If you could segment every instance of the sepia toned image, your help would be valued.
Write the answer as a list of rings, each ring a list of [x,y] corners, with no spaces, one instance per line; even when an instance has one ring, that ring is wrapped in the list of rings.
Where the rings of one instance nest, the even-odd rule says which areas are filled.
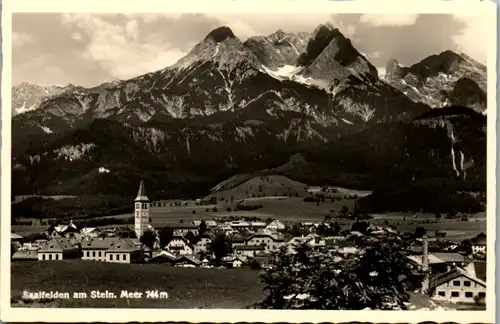
[[[2,187],[2,208],[10,210],[10,271],[9,306],[12,310],[50,308],[305,310],[358,310],[429,311],[436,312],[475,311],[479,315],[494,308],[493,270],[494,212],[489,183],[496,175],[488,166],[491,134],[486,121],[495,114],[494,97],[492,44],[488,42],[492,16],[478,13],[364,13],[361,5],[358,13],[308,12],[192,12],[152,13],[109,12],[81,13],[16,12],[11,14],[11,62],[10,107],[11,120],[10,183]]]

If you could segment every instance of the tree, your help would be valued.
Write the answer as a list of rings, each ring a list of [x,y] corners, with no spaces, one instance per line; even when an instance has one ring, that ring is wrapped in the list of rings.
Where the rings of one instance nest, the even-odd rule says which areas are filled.
[[[337,222],[333,223],[335,224],[331,224],[332,232],[333,235],[335,235],[339,234],[341,229],[339,223]]]
[[[472,248],[472,244],[470,240],[463,240],[458,248],[458,250],[466,255],[471,255],[473,251]]]
[[[213,207],[212,211],[215,212],[217,212],[217,207]]]
[[[204,234],[207,230],[208,228],[206,223],[203,219],[200,223],[198,232],[200,236]]]
[[[348,207],[347,205],[343,205],[341,208],[340,214],[341,213],[343,215],[347,215],[349,210],[348,211]]]
[[[156,242],[156,237],[155,233],[151,230],[146,230],[140,238],[140,242],[144,245],[151,249],[155,248],[154,247],[154,243]]]
[[[366,233],[370,224],[367,222],[356,222],[351,226],[351,230],[353,231],[357,231],[364,234]]]
[[[192,210],[192,214],[196,214],[196,210]]]
[[[426,229],[423,227],[417,227],[415,230],[414,237],[417,238],[422,238],[426,233]]]
[[[383,309],[406,309],[405,303],[409,301],[409,296],[407,292],[411,289],[413,284],[421,282],[423,278],[423,273],[408,262],[405,253],[406,245],[400,237],[394,236],[381,241],[370,243],[364,240],[360,246],[364,253],[346,258],[334,254],[316,251],[305,244],[297,247],[295,255],[288,252],[285,246],[279,250],[262,276],[269,295],[255,306],[268,309],[319,309],[342,310]],[[340,257],[342,261],[335,260]]]
[[[188,241],[189,241],[191,245],[193,245],[197,243],[199,239],[199,237],[198,237],[190,231],[184,236]]]
[[[441,217],[441,213],[437,212],[435,214],[435,218],[438,219],[442,218]]]
[[[232,245],[230,241],[224,232],[219,232],[221,233],[217,233],[212,241],[209,245],[208,250],[215,256],[215,260],[216,266],[220,266],[222,258],[232,253]]]
[[[167,226],[166,226],[162,228],[159,233],[159,238],[162,249],[163,248],[171,241],[173,237],[174,231],[171,227]]]

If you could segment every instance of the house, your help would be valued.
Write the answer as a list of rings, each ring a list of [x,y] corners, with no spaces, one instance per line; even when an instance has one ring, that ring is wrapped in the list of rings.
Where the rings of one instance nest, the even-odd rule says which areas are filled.
[[[246,258],[245,258],[241,256],[236,256],[232,262],[232,266],[233,268],[237,268],[241,267],[244,263],[245,261],[246,263]]]
[[[24,248],[17,250],[12,256],[12,261],[38,261],[38,251],[34,249],[22,249]]]
[[[209,268],[207,267],[209,267],[209,263],[208,259],[204,258],[201,262],[201,267]]]
[[[52,238],[65,237],[73,237],[79,234],[80,232],[76,225],[71,221],[68,225],[60,225],[53,227],[50,233],[49,233]]]
[[[189,241],[183,237],[179,236],[175,237],[167,244],[166,249],[171,252],[177,255],[177,254],[184,255],[189,255],[194,253],[194,250]]]
[[[231,237],[231,244],[233,249],[238,246],[242,246],[245,245],[245,238],[241,236],[237,235]]]
[[[105,252],[106,262],[121,263],[133,263],[138,262],[142,260],[142,253],[141,249],[137,247],[133,241],[128,239],[121,239],[111,244],[109,248]]]
[[[250,229],[255,230],[261,230],[265,228],[266,228],[266,223],[264,222],[250,222]]]
[[[176,260],[176,266],[192,266],[197,267],[202,264],[202,261],[201,261],[193,256],[191,255],[179,255],[177,259]]]
[[[250,224],[249,222],[241,221],[233,221],[229,223],[229,226],[234,230],[239,230],[248,229],[250,228]]]
[[[85,227],[87,228],[82,228],[80,232],[81,237],[86,238],[93,238],[97,237],[101,235],[101,231],[98,229],[94,227]]]
[[[249,236],[245,239],[245,244],[248,245],[254,245],[252,246],[260,245],[264,246],[264,251],[266,252],[270,252],[278,250],[278,249],[283,243],[283,238],[279,236],[275,236],[260,232],[261,233],[256,233]]]
[[[81,259],[83,260],[102,261],[106,261],[106,250],[108,250],[114,242],[119,240],[115,238],[95,238],[93,239],[86,239],[81,242],[81,255],[82,253]]]
[[[472,247],[472,251],[474,255],[486,255],[486,244],[487,246],[486,238],[484,237],[482,237],[477,240],[478,241],[473,242]]]
[[[281,221],[277,220],[273,220],[271,223],[266,226],[266,230],[267,229],[274,231],[283,231],[285,228],[285,226]]]
[[[306,236],[294,237],[289,240],[286,244],[289,252],[294,253],[296,248],[302,244],[306,244],[308,246],[312,248],[322,248],[326,246],[326,242],[324,238],[316,234],[309,234]]]
[[[11,242],[18,242],[22,241],[23,237],[22,236],[15,233],[11,233]]]
[[[265,248],[261,245],[242,245],[234,247],[234,251],[235,255],[239,255],[249,257],[253,257],[259,252],[264,252]]]
[[[68,240],[63,238],[54,238],[38,250],[38,261],[52,260],[75,259],[79,257],[79,252],[77,248]]]
[[[206,220],[205,223],[208,229],[214,228],[217,227],[217,222],[213,220]],[[192,223],[198,227],[199,227],[202,221],[203,220],[196,220],[192,222]]]
[[[167,251],[160,251],[160,252],[153,255],[153,257],[147,262],[150,263],[163,264],[170,265],[172,266],[176,264],[177,257],[173,254]]]
[[[466,303],[476,303],[476,298],[483,299],[486,297],[486,282],[480,279],[476,275],[458,267],[456,267],[449,271],[431,278],[430,282],[430,286],[432,293],[431,298],[435,300],[455,302]]]
[[[197,236],[199,233],[199,227],[196,225],[192,223],[175,223],[171,224],[167,224],[167,226],[171,228],[177,233],[179,233],[179,235],[185,235],[189,232]]]
[[[460,254],[456,253],[444,252],[434,252],[428,254],[429,267],[432,273],[436,275],[436,274],[445,273],[449,271],[456,266],[460,267],[464,267],[467,263],[465,257]],[[422,255],[411,255],[407,257],[417,265],[422,266]]]
[[[462,268],[466,266],[467,262],[465,257],[462,255],[458,253],[446,252],[433,252],[432,255],[445,262],[448,268],[447,269],[448,271],[452,269],[453,267],[457,266]]]
[[[199,241],[194,245],[194,253],[197,254],[201,253],[202,252],[207,252],[208,248],[212,242],[210,236],[205,234],[201,236]]]

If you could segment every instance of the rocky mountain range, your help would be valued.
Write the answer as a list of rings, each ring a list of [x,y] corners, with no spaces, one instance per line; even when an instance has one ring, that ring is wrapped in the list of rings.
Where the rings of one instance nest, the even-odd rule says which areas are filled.
[[[482,187],[485,177],[485,117],[467,108],[454,107],[434,110],[430,107],[442,107],[444,102],[484,111],[486,91],[485,68],[465,56],[448,51],[428,58],[408,68],[391,61],[385,76],[380,77],[376,69],[337,28],[328,23],[320,25],[311,33],[290,34],[280,30],[266,37],[252,37],[242,43],[227,26],[212,31],[185,56],[172,66],[127,80],[110,82],[90,89],[72,86],[46,97],[32,95],[41,102],[31,110],[13,117],[13,192],[21,194],[44,193],[80,193],[133,194],[141,176],[148,180],[148,187],[160,197],[203,195],[217,183],[236,173],[267,169],[304,181],[356,186],[372,186],[384,180],[384,172],[391,171],[395,177],[424,179],[428,177],[452,179],[462,186]],[[289,158],[298,154],[304,163],[290,165]],[[24,99],[20,94],[16,106]]]
[[[421,102],[426,104],[433,108],[437,108],[449,105],[461,105],[466,106],[480,112],[486,112],[487,75],[486,67],[471,58],[465,54],[458,54],[451,51],[446,51],[436,55],[432,55],[417,63],[409,67],[403,67],[395,60],[390,60],[387,64],[384,80],[391,85],[401,91],[415,102]]]

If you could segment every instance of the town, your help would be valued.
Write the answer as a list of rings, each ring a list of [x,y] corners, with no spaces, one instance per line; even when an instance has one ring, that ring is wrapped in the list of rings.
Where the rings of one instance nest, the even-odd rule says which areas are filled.
[[[457,242],[445,241],[439,233],[427,233],[423,227],[417,227],[414,233],[401,233],[391,225],[376,225],[363,220],[353,220],[348,228],[341,226],[334,218],[316,222],[287,222],[272,218],[262,219],[255,217],[238,217],[172,222],[153,227],[152,223],[156,223],[154,210],[166,202],[151,202],[146,194],[145,185],[142,180],[134,204],[134,226],[112,225],[100,227],[82,227],[73,222],[51,226],[45,232],[24,237],[15,233],[11,234],[13,251],[12,262],[22,264],[28,261],[42,262],[82,260],[86,262],[94,262],[126,264],[160,264],[165,266],[191,268],[215,268],[219,269],[246,268],[263,272],[271,270],[279,252],[293,254],[303,246],[324,254],[333,253],[343,259],[359,255],[364,251],[360,243],[363,239],[383,241],[397,235],[410,243],[406,251],[406,263],[430,272],[421,282],[414,287],[415,291],[436,303],[467,305],[471,307],[484,307],[486,295],[486,236],[483,232],[468,240]]]

